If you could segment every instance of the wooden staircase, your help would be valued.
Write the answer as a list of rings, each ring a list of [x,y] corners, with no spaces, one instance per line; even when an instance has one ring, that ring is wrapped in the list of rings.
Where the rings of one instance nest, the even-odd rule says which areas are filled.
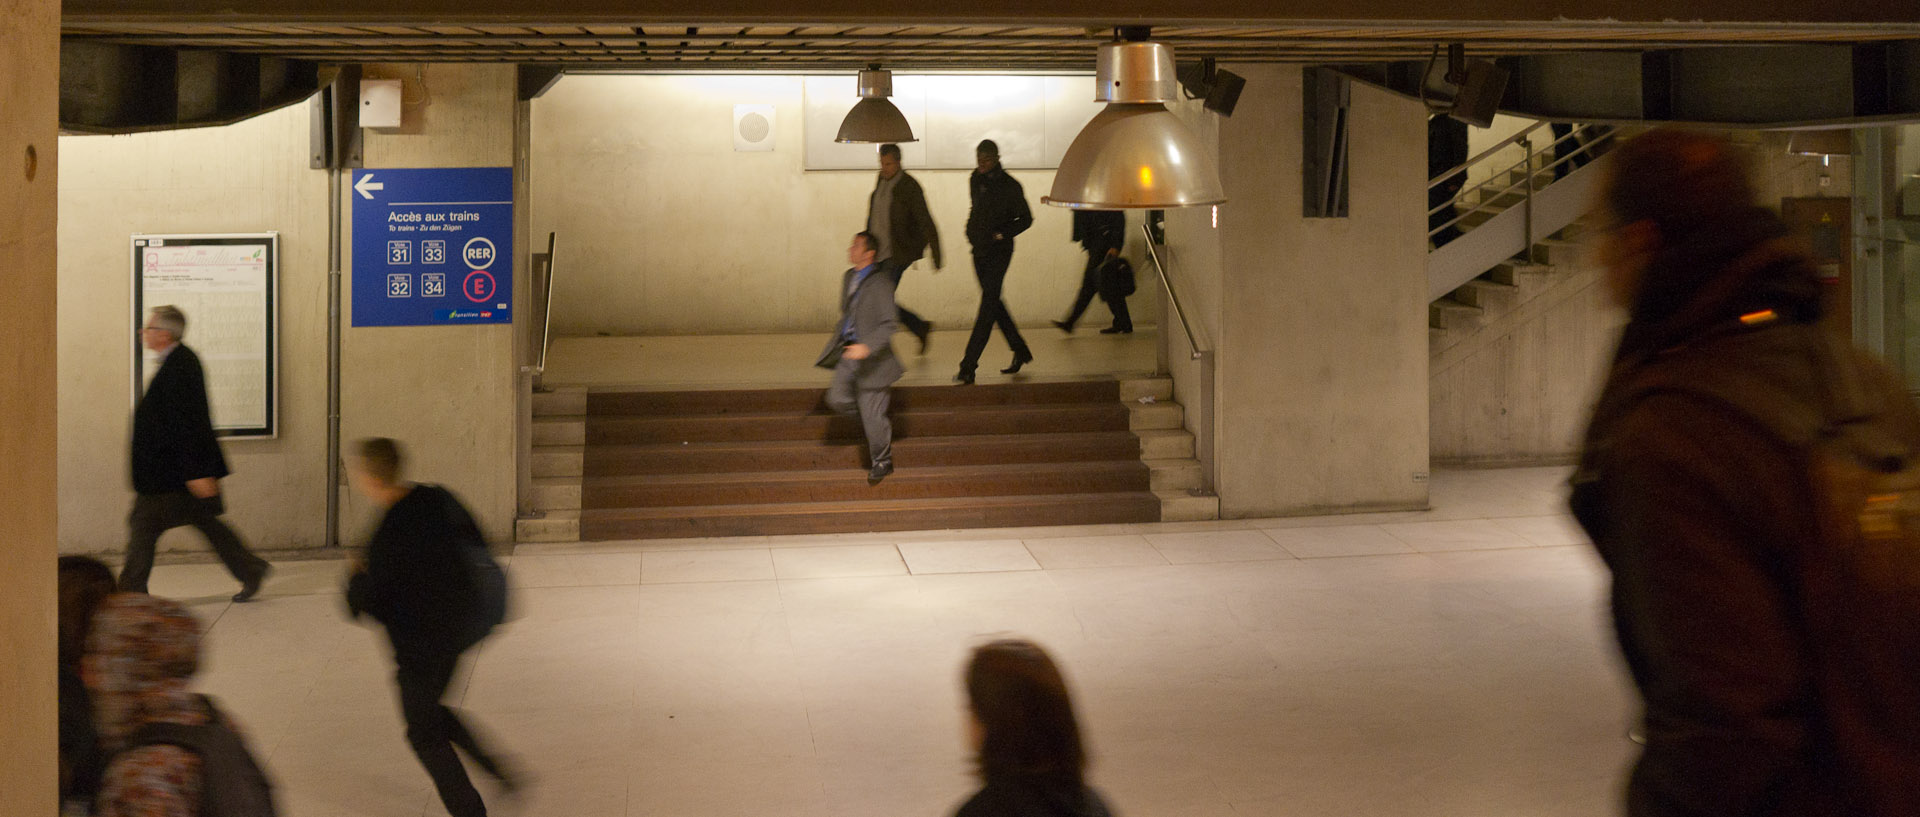
[[[689,391],[564,391],[535,395],[535,517],[519,520],[519,541],[615,540],[1140,522],[1217,517],[1217,497],[1192,495],[1205,484],[1180,407],[1171,401],[1171,380],[1153,378],[897,388],[893,404],[896,473],[877,486],[866,485],[864,444],[858,420],[828,413],[820,389]]]

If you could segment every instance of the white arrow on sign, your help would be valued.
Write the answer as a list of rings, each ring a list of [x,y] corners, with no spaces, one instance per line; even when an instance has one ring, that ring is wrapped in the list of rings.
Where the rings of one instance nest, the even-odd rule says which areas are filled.
[[[369,173],[353,185],[353,189],[366,199],[370,200],[374,199],[371,191],[380,190],[384,190],[384,183],[373,182],[373,174]]]

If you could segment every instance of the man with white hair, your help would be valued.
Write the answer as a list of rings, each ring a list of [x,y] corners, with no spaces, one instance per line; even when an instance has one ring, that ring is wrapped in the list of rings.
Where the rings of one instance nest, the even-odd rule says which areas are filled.
[[[131,472],[137,496],[129,519],[130,537],[119,583],[121,591],[146,593],[158,539],[167,530],[190,524],[203,533],[227,569],[243,586],[232,600],[246,603],[258,593],[271,565],[248,550],[237,535],[220,518],[225,509],[218,481],[230,473],[213,429],[202,366],[194,351],[181,343],[187,322],[182,311],[170,305],[152,308],[141,332],[143,346],[160,357],[157,371],[135,408],[131,450]]]

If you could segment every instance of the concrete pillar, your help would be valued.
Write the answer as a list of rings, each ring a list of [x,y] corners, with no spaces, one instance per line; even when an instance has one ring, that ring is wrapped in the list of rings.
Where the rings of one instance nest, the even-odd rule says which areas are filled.
[[[411,457],[410,476],[445,485],[464,499],[490,540],[511,541],[516,513],[516,443],[517,389],[516,326],[496,325],[348,328],[343,343],[342,424],[343,455],[351,457],[353,441],[370,435],[399,439]],[[366,168],[495,167],[515,165],[516,75],[513,65],[375,66],[367,75],[401,78],[408,84],[406,122],[394,132],[366,131]],[[349,542],[364,534],[371,512],[352,492],[343,492],[344,534]],[[526,290],[525,246],[513,247],[516,299]],[[530,320],[523,310],[515,321]],[[351,241],[351,217],[345,230]]]
[[[1217,355],[1211,413],[1193,420],[1203,441],[1211,436],[1212,464],[1223,518],[1425,507],[1428,454],[1424,112],[1418,102],[1356,84],[1352,91],[1349,218],[1308,220],[1303,214],[1302,69],[1296,66],[1232,66],[1248,81],[1233,118],[1209,122],[1210,114],[1185,113],[1216,132],[1228,204],[1169,213],[1169,233],[1177,281]],[[1184,362],[1185,342],[1169,330],[1170,359],[1185,405],[1195,405],[1199,368]]]
[[[0,120],[0,279],[7,291],[8,315],[0,324],[0,370],[6,381],[0,388],[0,516],[7,528],[0,539],[0,658],[0,800],[0,815],[51,814],[57,802],[55,568],[56,552],[56,394],[55,225],[60,3],[56,0],[6,0],[0,3],[0,98],[7,108]]]

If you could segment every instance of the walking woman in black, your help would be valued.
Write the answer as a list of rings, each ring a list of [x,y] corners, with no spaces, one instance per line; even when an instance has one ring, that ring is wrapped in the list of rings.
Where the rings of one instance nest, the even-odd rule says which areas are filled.
[[[1101,797],[1084,783],[1085,754],[1065,682],[1051,658],[1038,645],[1022,640],[1000,640],[976,649],[965,672],[965,683],[972,715],[971,734],[983,787],[957,810],[955,817],[1110,817],[1110,813]]]

